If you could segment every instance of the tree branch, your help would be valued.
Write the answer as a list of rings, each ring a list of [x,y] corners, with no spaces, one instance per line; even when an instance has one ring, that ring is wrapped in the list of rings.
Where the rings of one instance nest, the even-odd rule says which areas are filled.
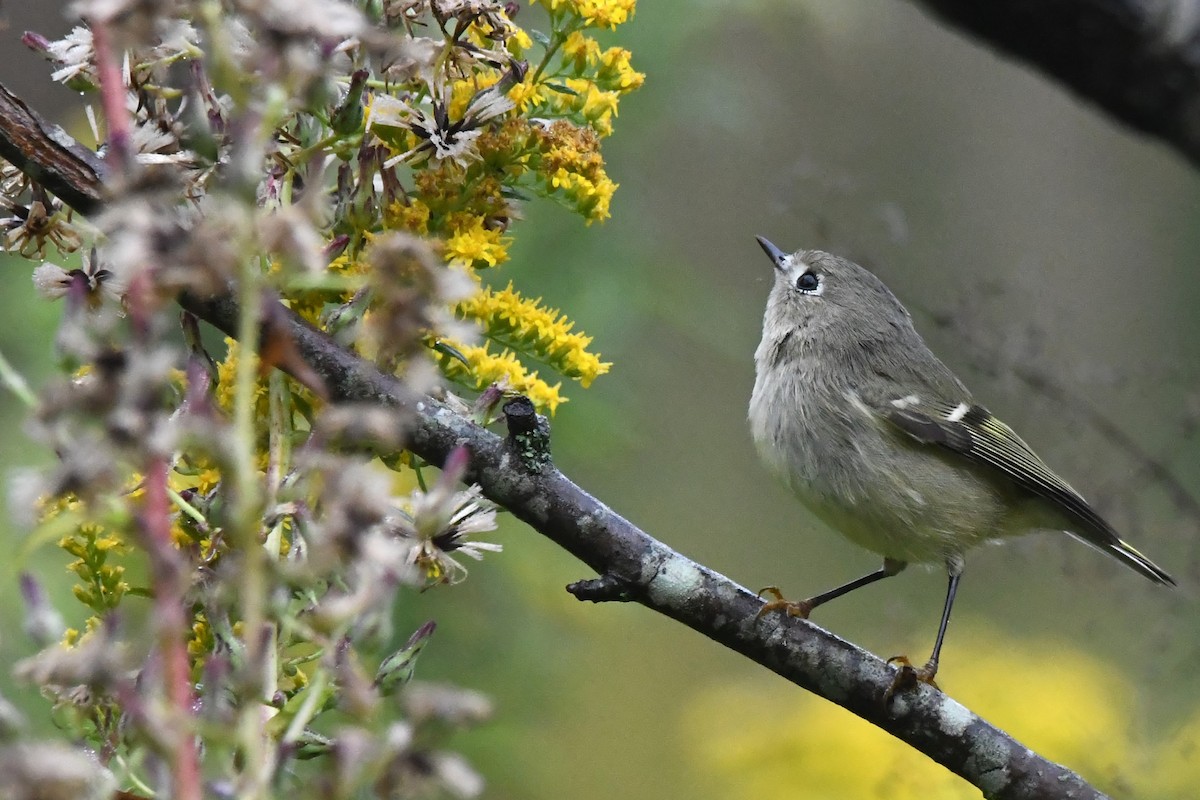
[[[883,701],[895,673],[884,661],[807,621],[773,615],[758,621],[761,599],[722,575],[690,560],[643,532],[571,481],[549,459],[545,423],[518,401],[505,407],[510,434],[504,439],[429,397],[415,396],[396,377],[382,373],[276,302],[265,318],[289,334],[306,365],[323,383],[328,396],[335,401],[362,402],[403,409],[410,420],[408,447],[423,459],[440,465],[454,448],[465,445],[472,455],[468,478],[482,486],[483,493],[595,570],[601,579],[572,585],[579,599],[634,601],[676,620],[779,674],[784,678],[847,709],[934,759],[981,789],[985,797],[1007,800],[1030,798],[1100,798],[1104,796],[1070,770],[1046,760],[934,688],[923,684],[897,694],[888,706]],[[44,163],[23,150],[28,136],[47,127],[0,86],[0,152],[21,151],[12,161],[19,166],[36,162],[40,181],[65,187],[58,197],[79,199],[81,210],[96,211],[103,196],[96,171],[86,163]],[[238,331],[238,308],[231,296],[201,297],[184,295],[179,302],[188,311],[233,337]],[[57,147],[50,161],[81,159],[71,147]],[[10,121],[18,118],[20,137],[12,136]],[[25,116],[12,114],[14,101]]]
[[[937,18],[976,37],[1009,56],[1032,65],[1125,124],[1168,143],[1195,164],[1200,164],[1200,14],[1189,0],[913,0]]]
[[[0,155],[79,213],[89,214],[99,209],[103,195],[101,179],[103,172],[102,162],[93,152],[80,145],[59,126],[48,123],[5,87],[0,84]]]

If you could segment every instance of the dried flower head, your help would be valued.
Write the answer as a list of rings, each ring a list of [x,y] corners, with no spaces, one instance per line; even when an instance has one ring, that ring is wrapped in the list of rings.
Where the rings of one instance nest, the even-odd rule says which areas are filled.
[[[120,304],[128,284],[98,258],[97,249],[93,248],[83,256],[81,267],[67,269],[47,261],[33,271],[33,282],[39,294],[48,299],[58,299],[77,292],[89,308],[97,308],[105,299]]]
[[[408,499],[407,508],[398,510],[390,520],[394,530],[408,541],[408,561],[419,566],[430,584],[443,583],[454,584],[466,578],[467,570],[450,553],[457,553],[481,561],[484,552],[502,552],[502,545],[474,540],[473,535],[496,529],[496,508],[484,499],[478,485],[458,492],[454,488],[465,472],[469,456],[465,448],[457,448],[449,457],[437,482],[429,492],[415,491]]]

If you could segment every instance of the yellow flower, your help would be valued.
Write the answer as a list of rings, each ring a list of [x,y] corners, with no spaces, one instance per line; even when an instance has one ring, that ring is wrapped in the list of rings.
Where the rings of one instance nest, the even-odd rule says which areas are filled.
[[[644,83],[645,75],[634,70],[631,65],[631,54],[629,50],[617,47],[613,47],[599,55],[600,68],[596,74],[596,84],[605,88],[623,93],[631,91],[641,87]]]
[[[578,211],[587,216],[589,225],[592,221],[610,218],[610,200],[619,186],[602,173],[599,179],[594,182],[585,176],[569,172],[564,168],[559,168],[549,179],[550,186],[560,191],[573,202]]]
[[[612,134],[612,118],[617,116],[619,96],[617,92],[600,90],[591,80],[573,78],[566,81],[566,85],[577,93],[571,105],[588,121],[601,137]]]
[[[560,394],[561,383],[551,386],[537,376],[537,372],[529,372],[511,351],[506,349],[497,354],[490,352],[488,344],[481,346],[466,345],[452,340],[443,340],[446,345],[455,349],[466,358],[469,366],[461,361],[440,351],[436,354],[443,372],[448,378],[467,386],[476,391],[481,391],[494,383],[499,383],[528,397],[538,409],[553,414],[559,405],[568,400]]]
[[[579,17],[586,25],[612,29],[628,20],[635,12],[636,0],[536,0],[553,12],[562,8]]]
[[[636,0],[576,0],[576,12],[588,25],[613,29],[618,25],[627,21],[634,13],[636,5]]]
[[[478,320],[487,335],[503,345],[513,348],[544,362],[566,377],[577,379],[586,389],[597,376],[608,372],[611,365],[587,350],[592,338],[571,330],[575,325],[557,310],[543,307],[538,300],[523,299],[510,283],[503,291],[488,289],[460,303],[457,310],[464,318]]]
[[[523,114],[546,101],[545,95],[541,86],[532,83],[532,75],[527,75],[524,80],[513,85],[509,90],[507,95],[514,103],[518,111]]]
[[[538,131],[540,149],[543,153],[541,167],[542,171],[549,175],[560,168],[592,178],[603,172],[603,160],[599,152],[600,144],[597,135],[590,127],[575,125],[566,120],[557,120],[547,128]]]
[[[400,200],[393,202],[385,211],[385,227],[390,230],[402,229],[418,235],[427,235],[430,216],[430,207],[418,199],[411,199],[406,203]]]
[[[125,567],[109,561],[130,552],[130,546],[117,535],[94,523],[85,522],[78,525],[74,532],[62,538],[58,544],[60,548],[77,559],[66,566],[81,581],[72,588],[75,598],[97,614],[115,608],[131,586],[123,579]]]
[[[126,547],[124,541],[117,536],[111,535],[102,535],[93,540],[92,547],[101,552]],[[117,550],[120,552],[126,552],[122,550]]]
[[[225,337],[227,351],[226,358],[218,365],[215,398],[219,406],[225,411],[229,411],[233,408],[238,360],[241,356],[241,347],[239,342],[231,337]],[[259,419],[268,419],[268,387],[264,380],[256,380],[255,398],[256,412]]]
[[[591,193],[585,202],[581,205],[580,209],[587,217],[588,224],[597,220],[603,220],[610,217],[610,205],[612,197],[619,185],[603,175],[600,180],[593,184]]]
[[[493,267],[507,260],[508,256],[507,250],[508,240],[503,237],[501,231],[484,228],[483,218],[473,217],[468,224],[459,226],[455,234],[446,241],[446,258],[448,262],[464,266],[472,266],[478,268],[482,266]]]
[[[182,492],[188,489],[194,489],[199,495],[207,495],[221,480],[221,475],[218,467],[206,456],[200,453],[188,453],[176,465],[169,479],[171,488],[178,492]]]
[[[529,34],[523,29],[519,28],[515,28],[515,30],[505,43],[510,53],[516,58],[522,58],[525,53],[533,47],[533,41]]]
[[[190,657],[195,660],[211,652],[215,644],[215,638],[205,615],[201,612],[194,617],[190,636],[187,645],[187,650]]]
[[[576,74],[580,74],[591,64],[596,62],[600,57],[600,51],[599,42],[577,30],[569,35],[561,47],[561,51],[565,59],[570,62]]]

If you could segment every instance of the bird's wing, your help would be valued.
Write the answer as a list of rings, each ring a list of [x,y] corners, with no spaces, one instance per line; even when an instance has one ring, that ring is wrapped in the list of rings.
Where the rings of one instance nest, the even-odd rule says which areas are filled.
[[[1115,531],[1072,487],[1054,473],[1012,429],[981,406],[966,402],[954,403],[909,396],[877,405],[876,410],[890,423],[919,442],[943,447],[973,462],[997,470],[1016,484],[1047,500],[1081,525],[1080,535],[1100,539],[1095,544],[1106,544],[1120,540]]]
[[[943,447],[973,462],[997,470],[1018,485],[1047,500],[1079,525],[1068,533],[1115,558],[1156,583],[1173,586],[1175,582],[1171,576],[1118,536],[1116,532],[1072,487],[1052,472],[1014,431],[981,406],[963,402],[957,404],[927,400],[912,395],[873,404],[874,410],[890,423],[919,442]]]

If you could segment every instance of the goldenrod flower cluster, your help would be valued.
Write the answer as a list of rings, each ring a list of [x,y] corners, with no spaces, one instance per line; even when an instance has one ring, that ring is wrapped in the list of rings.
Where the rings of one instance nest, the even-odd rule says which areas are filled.
[[[215,392],[215,398],[219,406],[227,412],[233,409],[234,402],[235,379],[238,361],[241,356],[242,349],[239,342],[231,337],[225,337],[226,357],[218,364]],[[267,388],[264,381],[260,380],[256,384],[255,393],[256,416],[260,419],[267,419]]]
[[[129,552],[129,546],[119,537],[92,523],[82,523],[70,534],[59,540],[59,547],[77,558],[66,568],[77,576],[79,582],[73,589],[74,596],[95,614],[99,616],[116,607],[130,587],[124,578],[125,567],[109,561],[110,555],[120,556]]]
[[[575,325],[557,310],[544,308],[539,301],[522,298],[510,283],[503,291],[488,289],[459,304],[458,311],[463,317],[479,321],[489,339],[536,359],[551,367],[564,376],[576,379],[586,388],[598,376],[608,372],[611,365],[587,350],[592,338],[571,330]]]
[[[545,6],[552,12],[566,11],[577,16],[588,26],[593,27],[615,29],[616,26],[625,22],[633,15],[637,0],[534,0]]]
[[[540,173],[550,192],[558,192],[564,200],[590,220],[609,217],[609,205],[617,185],[609,179],[603,168],[603,161],[599,153],[599,139],[592,129],[576,127],[565,121],[558,121],[538,131]]]
[[[448,263],[477,267],[494,267],[508,259],[507,246],[508,242],[499,230],[485,228],[483,219],[475,218],[467,218],[462,221],[459,228],[445,242],[445,255]]]
[[[424,87],[419,82],[366,96],[365,128],[370,139],[383,143],[392,160],[411,169],[404,194],[382,207],[381,230],[403,231],[437,242],[444,262],[472,273],[501,266],[508,260],[515,203],[530,195],[552,198],[591,222],[607,219],[617,184],[606,174],[599,142],[612,131],[621,95],[640,87],[645,77],[633,69],[629,51],[619,47],[603,48],[588,29],[613,29],[633,16],[636,0],[541,0],[550,15],[550,32],[537,39],[507,18],[472,25],[465,35],[477,48],[495,48],[499,39],[509,58],[526,60],[527,68],[507,71],[493,61],[476,60],[469,68],[439,61],[445,72]],[[489,342],[482,347],[464,343],[454,346],[468,363],[438,353],[437,359],[448,378],[478,390],[502,377],[512,390],[527,393],[542,410],[552,411],[564,400],[559,385],[546,382],[524,364],[524,358],[587,386],[610,366],[588,350],[591,341],[568,318],[521,297],[511,286],[503,291],[480,289],[479,295],[457,305],[458,316],[478,323]],[[320,310],[308,301],[292,305],[315,322]],[[430,341],[456,338],[448,331],[431,330]],[[428,104],[410,99],[428,95]]]
[[[439,363],[447,377],[478,391],[482,390],[493,384],[498,384],[526,396],[539,408],[553,414],[565,399],[560,392],[561,382],[551,385],[539,378],[536,371],[529,371],[510,350],[504,349],[497,353],[492,351],[489,344],[478,346],[466,344],[452,340],[443,340],[445,344],[463,356],[467,364],[442,350],[437,352]]]

